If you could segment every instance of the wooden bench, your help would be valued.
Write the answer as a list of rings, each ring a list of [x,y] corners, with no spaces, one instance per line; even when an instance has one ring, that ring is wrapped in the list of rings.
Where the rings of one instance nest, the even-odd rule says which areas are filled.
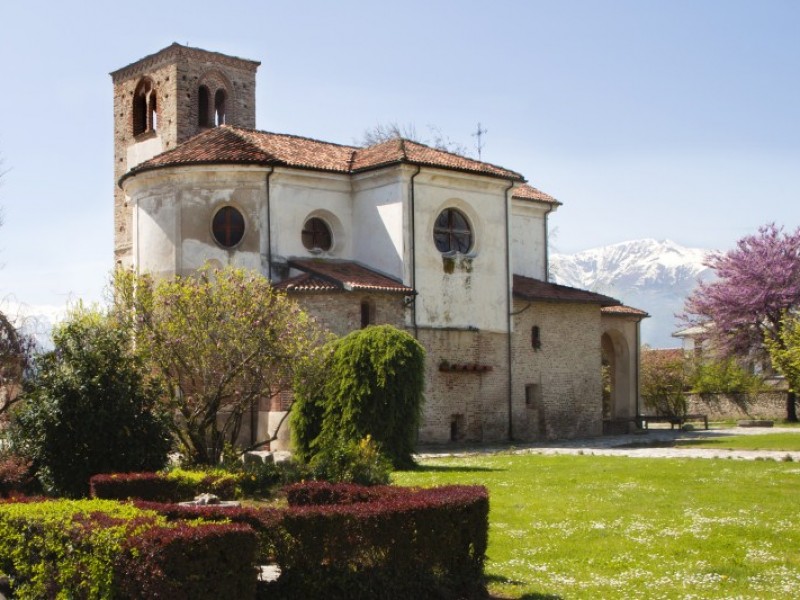
[[[649,423],[669,423],[672,430],[676,425],[681,429],[686,422],[693,421],[703,421],[705,430],[709,430],[707,414],[697,414],[688,414],[681,416],[667,416],[641,415],[637,418],[637,422],[640,429],[648,429]]]

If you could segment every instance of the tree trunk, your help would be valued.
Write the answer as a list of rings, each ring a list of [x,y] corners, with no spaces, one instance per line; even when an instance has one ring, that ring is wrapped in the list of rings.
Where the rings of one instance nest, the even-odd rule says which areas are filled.
[[[787,402],[786,406],[787,410],[787,422],[798,422],[796,407],[796,395],[794,391],[791,390],[787,392]]]

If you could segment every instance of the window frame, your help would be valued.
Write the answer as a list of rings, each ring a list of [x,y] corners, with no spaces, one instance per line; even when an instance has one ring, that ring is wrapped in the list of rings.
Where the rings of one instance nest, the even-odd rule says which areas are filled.
[[[441,254],[468,254],[474,247],[475,242],[472,224],[464,212],[452,205],[441,210],[434,221],[433,232],[434,245]],[[442,223],[443,216],[447,223]],[[466,237],[466,245],[464,243]]]

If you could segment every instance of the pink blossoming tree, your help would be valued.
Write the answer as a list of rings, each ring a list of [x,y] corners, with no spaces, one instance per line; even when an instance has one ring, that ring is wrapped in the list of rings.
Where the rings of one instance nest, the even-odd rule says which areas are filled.
[[[750,356],[754,353],[763,352],[767,341],[775,342],[780,350],[783,345],[782,332],[786,317],[800,308],[800,228],[790,234],[774,224],[760,227],[756,235],[749,235],[738,241],[735,248],[724,253],[715,253],[709,256],[705,264],[716,271],[717,279],[709,283],[700,283],[686,303],[683,318],[688,324],[706,326],[717,349],[725,356]],[[787,419],[797,421],[794,389],[787,395]]]

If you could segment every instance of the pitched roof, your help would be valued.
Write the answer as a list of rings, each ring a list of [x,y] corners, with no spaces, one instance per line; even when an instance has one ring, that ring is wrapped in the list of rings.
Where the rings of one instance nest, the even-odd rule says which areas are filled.
[[[577,303],[598,304],[602,306],[612,306],[622,304],[617,300],[611,297],[580,289],[543,281],[515,274],[513,278],[513,295],[526,300],[537,301],[567,303]]]
[[[524,182],[524,177],[520,174],[497,166],[433,148],[406,139],[395,139],[365,148],[341,145],[293,135],[272,133],[224,125],[204,131],[175,148],[160,154],[136,166],[123,176],[120,182],[141,172],[172,166],[214,164],[243,164],[285,166],[344,173],[357,173],[396,164],[412,164],[461,171]]]
[[[563,204],[553,197],[528,184],[523,184],[513,189],[512,198],[547,203],[559,206]]]
[[[289,261],[289,266],[293,268],[304,272],[304,274],[286,280],[276,285],[276,289],[282,289],[288,292],[322,292],[345,291],[365,291],[395,293],[406,295],[415,294],[413,289],[392,278],[372,270],[353,261],[330,259],[297,259]]]
[[[643,318],[649,318],[650,316],[648,312],[625,305],[617,305],[615,306],[606,306],[601,309],[601,313],[605,315],[618,316],[631,316]]]

